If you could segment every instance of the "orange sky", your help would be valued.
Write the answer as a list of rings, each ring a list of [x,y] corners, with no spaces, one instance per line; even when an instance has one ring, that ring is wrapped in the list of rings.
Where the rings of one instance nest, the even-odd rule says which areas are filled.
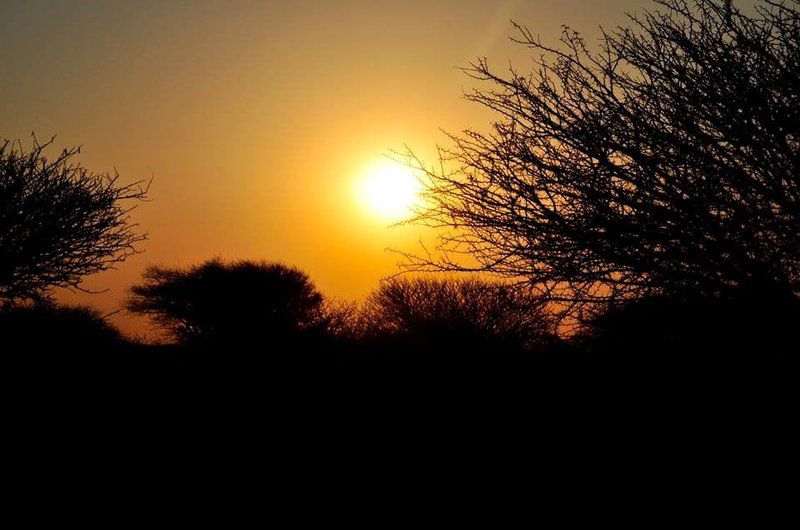
[[[95,296],[62,295],[64,300],[87,302],[107,312],[117,310],[127,288],[148,264],[180,265],[214,257],[278,260],[304,268],[327,295],[355,300],[368,292],[382,276],[394,272],[399,257],[384,250],[388,247],[413,249],[420,237],[431,237],[418,227],[387,228],[386,221],[359,205],[352,187],[364,169],[389,150],[407,144],[429,158],[437,142],[445,141],[439,129],[485,128],[492,116],[459,97],[470,81],[456,68],[483,54],[501,69],[511,60],[518,68],[526,65],[526,51],[508,42],[509,18],[523,23],[547,40],[556,40],[563,22],[595,36],[598,23],[609,27],[624,21],[624,12],[645,6],[644,0],[370,1],[268,1],[168,2],[158,1],[50,2],[1,0],[0,29],[0,137],[28,139],[32,131],[41,139],[57,134],[57,145],[83,145],[82,163],[97,171],[118,170],[125,181],[154,177],[150,202],[141,205],[134,218],[150,236],[139,254],[118,268],[89,279],[87,287],[109,291]],[[146,327],[120,313],[112,319],[128,332],[143,333]]]

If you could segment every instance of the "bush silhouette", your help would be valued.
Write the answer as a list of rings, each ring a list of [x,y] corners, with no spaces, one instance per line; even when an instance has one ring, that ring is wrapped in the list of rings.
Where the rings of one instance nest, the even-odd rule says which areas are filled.
[[[7,361],[31,365],[77,365],[88,362],[98,364],[114,362],[116,355],[125,342],[119,331],[106,321],[96,310],[82,306],[60,306],[50,303],[8,306],[0,310],[0,338],[2,350]]]
[[[232,349],[252,344],[258,348],[284,346],[285,341],[295,339],[317,327],[323,315],[323,298],[307,275],[300,270],[277,263],[242,261],[226,263],[216,259],[186,268],[149,267],[144,273],[142,283],[132,287],[126,306],[131,312],[149,316],[160,325],[179,343],[190,346],[228,346]]]
[[[728,367],[778,362],[794,362],[798,326],[800,322],[800,301],[796,296],[783,293],[739,292],[729,297],[663,296],[629,301],[615,305],[590,319],[578,341],[582,342],[588,355],[597,362],[624,363],[630,371],[643,366],[672,367],[688,370],[704,366]]]
[[[506,285],[489,283],[477,280],[466,280],[419,278],[408,279],[396,278],[385,281],[366,300],[360,316],[361,336],[368,340],[391,340],[397,349],[394,353],[399,357],[432,363],[440,361],[457,363],[472,359],[487,362],[492,356],[499,361],[508,360],[520,352],[548,348],[555,340],[553,320],[541,299],[533,296],[529,292]]]

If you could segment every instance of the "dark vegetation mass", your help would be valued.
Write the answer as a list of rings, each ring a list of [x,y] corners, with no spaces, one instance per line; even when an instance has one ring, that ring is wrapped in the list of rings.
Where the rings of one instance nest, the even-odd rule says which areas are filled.
[[[345,378],[350,377],[416,381],[437,378],[458,385],[484,377],[500,378],[506,382],[535,381],[547,374],[639,377],[644,374],[672,377],[712,372],[773,370],[784,376],[796,370],[796,346],[800,307],[797,297],[743,291],[725,298],[694,294],[683,297],[654,296],[619,302],[584,318],[580,325],[565,328],[549,307],[548,301],[525,286],[451,277],[399,277],[385,280],[360,304],[325,299],[305,272],[277,263],[240,261],[227,263],[217,259],[186,268],[151,267],[144,273],[142,282],[132,287],[126,306],[129,311],[152,318],[162,332],[161,340],[151,344],[128,340],[91,308],[62,306],[49,302],[17,304],[0,309],[0,330],[8,362],[38,370],[55,370],[58,375],[120,376],[159,380],[176,376],[202,379],[221,376],[237,380],[308,377]]]
[[[493,87],[467,96],[500,114],[492,132],[455,134],[438,172],[423,167],[430,206],[416,221],[446,228],[438,254],[406,255],[413,273],[387,279],[359,304],[326,299],[303,271],[280,263],[215,259],[184,268],[150,267],[131,289],[124,309],[150,318],[163,335],[160,343],[131,342],[91,308],[58,306],[51,298],[55,287],[81,288],[81,278],[123,262],[143,238],[129,218],[131,203],[146,197],[140,184],[121,185],[116,175],[96,175],[73,161],[76,148],[49,159],[40,143],[26,151],[20,143],[0,142],[0,335],[3,360],[18,371],[70,385],[134,381],[137,386],[222,392],[261,388],[285,390],[276,400],[310,399],[322,407],[335,396],[357,392],[361,403],[380,392],[415,400],[433,388],[448,395],[468,390],[517,402],[528,389],[555,389],[545,400],[572,399],[579,387],[589,402],[623,382],[680,395],[688,377],[742,388],[782,389],[794,382],[800,303],[800,12],[797,1],[760,1],[754,15],[743,14],[731,1],[658,0],[659,9],[633,18],[631,26],[604,35],[597,50],[567,29],[559,47],[546,46],[521,26],[519,41],[536,53],[533,73],[496,74],[483,59],[467,71]]]

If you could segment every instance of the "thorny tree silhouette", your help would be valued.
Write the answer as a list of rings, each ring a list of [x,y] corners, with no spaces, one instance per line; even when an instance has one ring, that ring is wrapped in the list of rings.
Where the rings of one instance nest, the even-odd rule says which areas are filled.
[[[118,264],[137,251],[135,246],[147,236],[137,233],[129,215],[134,206],[126,205],[130,201],[145,200],[147,190],[143,182],[121,185],[117,174],[96,174],[73,161],[80,148],[65,149],[53,159],[46,158],[45,151],[52,141],[41,144],[34,138],[33,148],[26,151],[18,142],[0,141],[0,305],[21,301],[46,299],[54,287],[80,289],[82,278]]]
[[[522,280],[542,291],[567,315],[614,300],[687,292],[715,297],[739,289],[789,294],[800,290],[800,17],[797,0],[758,2],[755,15],[747,15],[728,0],[657,0],[658,10],[631,16],[631,26],[603,33],[598,50],[593,51],[577,33],[565,28],[559,48],[545,45],[520,25],[517,41],[536,53],[533,73],[496,74],[482,58],[465,71],[494,87],[466,95],[502,116],[489,135],[471,131],[451,136],[455,147],[442,152],[444,170],[428,168],[410,153],[411,161],[426,173],[427,195],[433,206],[420,214],[418,221],[446,229],[439,248],[444,258],[409,254],[408,269],[445,271],[484,270]],[[457,258],[466,253],[478,262],[470,266]]]

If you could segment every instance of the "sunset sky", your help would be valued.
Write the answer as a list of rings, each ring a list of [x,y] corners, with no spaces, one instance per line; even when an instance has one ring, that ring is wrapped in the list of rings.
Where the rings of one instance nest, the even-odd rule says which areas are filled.
[[[383,154],[407,144],[424,157],[432,157],[436,143],[446,141],[440,130],[485,129],[493,116],[460,97],[472,84],[457,68],[482,55],[497,67],[526,67],[527,52],[508,41],[513,18],[547,40],[556,41],[563,23],[596,37],[598,25],[611,26],[624,22],[624,12],[644,7],[644,0],[368,1],[331,0],[178,2],[156,1],[51,2],[0,0],[0,137],[29,141],[32,131],[42,140],[57,134],[56,146],[83,145],[80,161],[97,172],[118,170],[125,182],[154,177],[150,202],[141,204],[134,218],[150,236],[139,254],[118,268],[89,279],[86,286],[107,293],[90,296],[63,295],[65,300],[87,302],[106,312],[114,311],[147,264],[184,265],[212,257],[280,260],[307,271],[324,293],[353,300],[365,295],[381,277],[396,271],[398,256],[384,250],[388,247],[410,249],[432,235],[415,226],[389,228],[392,205],[382,205],[367,181],[395,171],[380,161]],[[113,320],[128,332],[143,333],[143,324],[118,313]],[[391,196],[414,193],[399,187]]]

